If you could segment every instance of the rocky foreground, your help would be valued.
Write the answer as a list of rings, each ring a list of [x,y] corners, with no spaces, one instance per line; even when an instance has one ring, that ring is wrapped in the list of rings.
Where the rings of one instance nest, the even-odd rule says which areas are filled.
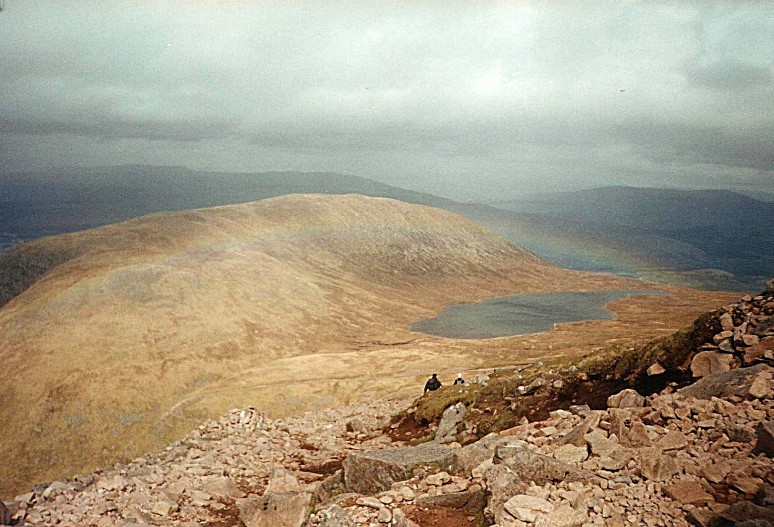
[[[690,387],[645,398],[630,389],[610,398],[610,408],[597,411],[582,407],[554,411],[547,421],[528,423],[464,446],[434,442],[413,446],[394,446],[377,428],[406,401],[353,406],[284,420],[271,421],[249,409],[232,411],[219,420],[202,425],[182,441],[154,455],[67,481],[41,485],[8,503],[4,523],[19,525],[123,526],[154,525],[182,526],[301,526],[320,527],[421,525],[473,526],[492,521],[502,527],[609,526],[774,525],[774,401],[774,368],[764,364],[709,376]],[[459,416],[458,407],[448,412]]]
[[[772,362],[774,291],[766,294],[744,299],[718,314],[720,327],[710,343],[700,344],[684,367],[700,380],[680,389],[676,384],[646,397],[629,388],[611,395],[604,410],[578,405],[556,410],[545,420],[529,422],[479,438],[471,437],[472,413],[461,402],[448,407],[439,423],[430,425],[428,442],[416,445],[389,439],[391,416],[411,405],[411,401],[379,401],[273,421],[250,408],[233,410],[218,420],[208,422],[164,451],[69,480],[40,485],[0,507],[1,525],[124,527],[150,525],[182,527],[381,527],[475,527],[494,524],[500,527],[681,526],[719,527],[723,526],[774,527],[774,369]],[[648,375],[662,375],[664,368],[655,362]],[[567,369],[569,375],[581,375],[574,366]]]

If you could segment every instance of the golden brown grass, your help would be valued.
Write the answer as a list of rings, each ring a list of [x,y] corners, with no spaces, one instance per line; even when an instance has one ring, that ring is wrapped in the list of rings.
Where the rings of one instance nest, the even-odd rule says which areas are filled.
[[[30,250],[68,254],[70,259],[55,267],[0,310],[0,360],[5,372],[0,393],[0,496],[22,491],[35,482],[70,476],[159,448],[185,434],[204,418],[216,416],[232,407],[252,405],[275,416],[372,397],[402,396],[418,392],[428,374],[435,370],[448,382],[457,372],[517,363],[543,356],[571,356],[607,346],[671,333],[701,313],[729,301],[731,295],[658,287],[677,296],[640,297],[613,303],[618,320],[569,324],[551,333],[477,341],[450,340],[411,333],[409,325],[451,304],[515,293],[649,287],[635,280],[561,270],[460,217],[438,210],[384,199],[355,196],[287,196],[261,202],[147,217],[88,231],[32,242]]]

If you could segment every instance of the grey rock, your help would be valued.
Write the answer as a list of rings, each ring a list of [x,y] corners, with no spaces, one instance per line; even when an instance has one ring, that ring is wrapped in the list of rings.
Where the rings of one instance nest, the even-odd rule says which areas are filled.
[[[165,517],[169,516],[172,512],[176,512],[179,508],[178,503],[173,501],[164,499],[154,503],[151,509],[151,513]]]
[[[586,412],[590,411],[590,409],[589,405],[584,404],[582,405],[573,405],[569,406],[568,410],[572,413],[578,415],[583,415],[585,411]]]
[[[495,450],[497,446],[505,444],[525,444],[523,441],[509,437],[502,437],[496,434],[490,434],[479,440],[459,449],[454,450],[453,472],[470,477],[473,470],[485,461],[493,459]]]
[[[453,464],[453,452],[449,447],[434,443],[408,447],[366,451],[349,455],[345,460],[343,465],[345,486],[348,491],[366,495],[389,490],[393,483],[410,479],[417,470],[424,468],[434,469],[435,471],[450,470]]]
[[[282,466],[278,465],[273,468],[269,480],[266,492],[278,494],[287,493],[294,493],[301,492],[303,489],[300,483],[294,474]]]
[[[354,418],[347,421],[345,425],[346,430],[349,432],[365,434],[368,434],[368,430],[362,420],[358,418]]]
[[[547,381],[542,378],[538,377],[532,381],[529,385],[525,386],[519,386],[517,390],[519,395],[528,395],[536,391],[547,384]]]
[[[729,352],[725,353],[710,351],[703,351],[696,354],[693,358],[690,367],[694,378],[701,378],[709,375],[727,372],[732,369],[732,365],[734,361],[734,355],[728,354],[733,351],[733,347],[728,339],[719,344],[721,350]]]
[[[774,457],[774,422],[770,421],[765,421],[758,424],[755,431],[757,439],[755,449],[751,452],[754,454],[763,454],[769,457]]]
[[[203,480],[201,490],[216,497],[223,498],[240,498],[244,497],[244,494],[232,479],[226,476],[213,476]]]
[[[327,507],[318,513],[317,518],[319,520],[318,527],[355,527],[355,523],[347,511],[336,505],[332,505]]]
[[[406,517],[405,513],[399,508],[393,509],[392,518],[392,527],[419,527],[416,523]]]
[[[434,441],[442,443],[449,443],[454,441],[457,434],[459,425],[462,424],[467,413],[467,408],[462,402],[448,407],[444,412],[436,431]]]
[[[486,498],[484,490],[480,488],[478,489],[472,489],[454,493],[424,496],[417,500],[417,505],[425,507],[438,507],[448,509],[461,510],[474,515],[483,511],[486,504]]]
[[[613,408],[635,408],[644,406],[646,399],[635,390],[631,389],[625,389],[609,397],[607,403],[608,407]]]
[[[10,511],[0,499],[0,525],[10,525],[11,523],[12,515]]]
[[[502,524],[502,519],[511,517],[504,509],[504,505],[513,495],[522,494],[526,491],[528,486],[515,472],[505,465],[499,464],[491,466],[486,472],[485,477],[489,494],[488,501],[485,512],[486,517],[498,524]]]
[[[533,482],[537,485],[564,481],[568,483],[577,481],[586,482],[594,481],[596,478],[593,474],[561,462],[551,457],[536,453],[519,446],[502,445],[496,448],[494,460],[495,464],[503,464],[509,467],[521,481]]]
[[[677,393],[685,397],[691,397],[699,399],[710,399],[715,396],[720,398],[733,396],[742,397],[746,396],[753,381],[755,375],[762,372],[769,372],[774,371],[774,368],[764,364],[760,364],[745,368],[739,368],[723,373],[709,375],[703,378],[691,385],[681,389]]]
[[[557,441],[557,445],[561,446],[569,444],[580,447],[585,446],[586,442],[584,436],[596,428],[600,421],[600,413],[594,411],[594,413],[585,418],[582,422]]]
[[[554,505],[545,499],[539,497],[522,494],[518,494],[509,499],[504,505],[506,511],[518,520],[525,522],[534,522],[538,513],[546,513],[554,510]]]
[[[580,527],[588,521],[587,513],[574,509],[567,504],[544,515],[539,515],[534,523],[535,527]]]
[[[312,509],[311,505],[312,495],[308,493],[279,493],[265,492],[263,496],[251,495],[246,498],[237,500],[240,521],[247,527],[301,527],[306,521]]]

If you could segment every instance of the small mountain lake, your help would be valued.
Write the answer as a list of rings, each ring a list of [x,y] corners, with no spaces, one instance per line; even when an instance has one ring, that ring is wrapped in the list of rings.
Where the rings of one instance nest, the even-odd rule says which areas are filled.
[[[609,320],[614,318],[613,313],[604,307],[607,303],[635,295],[662,295],[662,292],[653,290],[603,290],[587,292],[570,292],[527,294],[500,297],[473,304],[460,304],[451,306],[432,318],[416,322],[411,326],[410,330],[440,337],[463,339],[481,339],[510,336],[541,332],[553,330],[555,324],[591,320]]]

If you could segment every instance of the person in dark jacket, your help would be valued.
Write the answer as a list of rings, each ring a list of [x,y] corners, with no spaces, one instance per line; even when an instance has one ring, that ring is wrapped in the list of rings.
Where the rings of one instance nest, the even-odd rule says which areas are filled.
[[[465,382],[463,378],[461,373],[458,373],[458,375],[454,382],[454,385],[461,385],[465,384]]]
[[[427,382],[424,389],[424,392],[432,391],[436,390],[442,386],[441,382],[437,379],[437,374],[434,373],[430,379]]]

